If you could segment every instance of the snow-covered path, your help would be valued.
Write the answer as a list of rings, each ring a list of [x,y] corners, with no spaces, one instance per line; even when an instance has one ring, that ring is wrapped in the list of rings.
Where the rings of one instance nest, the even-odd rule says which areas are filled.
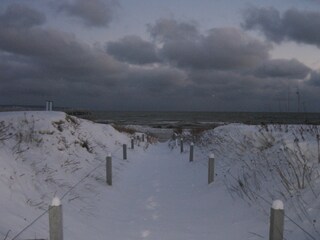
[[[258,229],[261,224],[257,224],[257,218],[261,223],[261,217],[254,217],[255,213],[242,201],[235,202],[227,192],[218,174],[217,181],[210,185],[207,184],[207,167],[204,161],[189,162],[187,153],[180,154],[177,149],[171,151],[164,142],[155,146],[151,146],[146,152],[136,151],[129,153],[129,162],[125,169],[115,177],[114,184],[106,196],[100,217],[105,220],[105,228],[103,232],[111,239],[140,239],[167,240],[222,239],[226,240],[245,239],[260,239],[254,233],[265,234],[269,225],[265,224],[265,229]]]

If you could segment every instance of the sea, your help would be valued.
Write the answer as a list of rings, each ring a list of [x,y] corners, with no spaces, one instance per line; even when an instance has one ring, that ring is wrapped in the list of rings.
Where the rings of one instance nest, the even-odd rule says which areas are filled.
[[[88,115],[83,117],[93,121],[101,123],[117,124],[122,125],[146,125],[159,128],[194,127],[213,127],[217,125],[229,123],[240,123],[257,125],[264,124],[309,124],[320,125],[320,113],[305,113],[283,112],[203,112],[164,112],[124,111],[91,111]]]
[[[100,123],[124,125],[144,125],[159,128],[171,128],[182,127],[187,128],[208,127],[208,128],[223,124],[234,123],[240,123],[256,125],[265,124],[307,124],[320,125],[320,112],[219,112],[175,111],[98,111],[57,107],[52,110],[63,111],[69,114],[96,122]],[[43,106],[0,106],[0,111],[37,111],[45,110]]]

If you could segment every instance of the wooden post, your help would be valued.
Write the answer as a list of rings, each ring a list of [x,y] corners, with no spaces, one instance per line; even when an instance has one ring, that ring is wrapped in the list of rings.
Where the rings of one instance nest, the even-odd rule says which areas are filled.
[[[132,136],[131,141],[131,149],[134,149],[134,138]]]
[[[212,154],[214,153],[210,154],[208,164],[208,184],[212,183],[214,180],[214,154]]]
[[[126,160],[127,158],[127,145],[125,144],[123,144],[123,159]]]
[[[280,200],[275,200],[272,205],[271,210],[270,219],[270,223],[269,240],[283,240],[284,224],[284,209],[283,202]]]
[[[142,142],[146,141],[145,140],[145,137],[143,133],[142,135]]]
[[[49,232],[50,240],[63,240],[63,229],[62,206],[59,198],[55,197],[52,202],[51,206],[49,206]]]
[[[180,147],[181,153],[183,153],[183,149],[184,151],[183,146],[183,138],[181,138],[180,141]]]
[[[192,162],[193,161],[194,149],[194,145],[193,141],[190,145],[190,152],[189,161]]]
[[[112,186],[112,159],[111,154],[108,154],[107,158],[106,159],[106,181],[109,186]]]

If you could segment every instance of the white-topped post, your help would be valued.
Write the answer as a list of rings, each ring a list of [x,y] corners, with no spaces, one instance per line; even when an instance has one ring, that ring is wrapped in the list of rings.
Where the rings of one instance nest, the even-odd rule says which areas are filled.
[[[106,159],[106,182],[110,187],[112,184],[112,158],[110,153],[109,153]]]
[[[183,146],[183,138],[181,136],[180,143],[180,148],[182,154],[184,149]]]
[[[193,141],[190,145],[190,152],[189,161],[192,162],[193,161],[194,149],[194,145]]]
[[[284,205],[282,201],[280,200],[275,200],[272,205],[270,213],[270,223],[269,236],[269,240],[283,240],[284,224]]]
[[[208,184],[212,183],[214,180],[214,155],[212,152],[209,156],[208,165]]]
[[[127,158],[127,145],[125,144],[123,144],[123,159],[126,160]]]
[[[49,207],[49,232],[50,240],[63,240],[63,223],[62,210],[62,206],[59,198],[57,197],[55,197],[52,201],[52,203]]]
[[[131,140],[131,149],[134,149],[134,137],[132,137]]]

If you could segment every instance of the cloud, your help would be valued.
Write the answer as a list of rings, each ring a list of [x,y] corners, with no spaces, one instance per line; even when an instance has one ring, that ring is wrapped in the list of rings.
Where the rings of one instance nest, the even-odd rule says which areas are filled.
[[[308,79],[307,83],[311,86],[313,86],[320,87],[320,71],[312,71],[308,77]]]
[[[44,14],[34,9],[30,8],[27,5],[15,3],[10,5],[9,5],[5,11],[0,17],[0,27],[26,28],[31,28],[31,27],[43,24],[46,20],[46,18]]]
[[[288,60],[286,59],[271,59],[266,61],[259,66],[254,70],[254,74],[257,76],[264,78],[269,77],[277,78],[298,79],[302,79],[306,78],[311,69],[307,67],[307,66],[295,59]]]
[[[107,52],[118,60],[134,64],[142,64],[155,63],[159,61],[156,51],[156,46],[150,42],[142,40],[139,36],[135,36],[131,35],[132,36],[126,36],[119,40],[118,41],[108,42],[107,47]]]
[[[148,26],[147,24],[148,31],[153,38],[161,42],[175,41],[179,41],[183,40],[188,41],[188,40],[193,41],[199,37],[199,33],[196,24],[193,22],[177,22],[176,20],[172,19],[168,19],[162,18],[157,21],[154,25],[149,24]]]
[[[60,10],[65,12],[71,16],[81,19],[85,25],[92,27],[108,27],[113,19],[115,11],[119,5],[118,1],[116,0],[73,0],[72,2],[68,1],[60,5]]]
[[[41,13],[28,7],[22,9],[17,16],[17,25],[8,15],[11,4],[0,16],[0,70],[1,74],[0,103],[5,104],[42,104],[48,99],[54,100],[55,105],[96,109],[125,110],[199,110],[242,111],[266,110],[266,100],[273,110],[278,110],[278,103],[273,99],[286,93],[288,84],[295,86],[307,73],[316,80],[315,73],[310,74],[309,69],[297,60],[272,60],[269,56],[270,45],[251,37],[246,33],[236,28],[218,28],[202,33],[195,23],[162,19],[147,28],[154,41],[149,42],[137,36],[127,36],[107,44],[107,50],[99,45],[90,45],[83,42],[73,34],[50,28],[44,23],[45,19]],[[318,92],[310,80],[301,83],[310,99],[316,99]]]
[[[315,45],[320,48],[320,33],[318,29],[320,29],[320,12],[316,11],[308,11],[304,10],[290,9],[286,11],[281,15],[279,11],[274,8],[258,8],[254,7],[246,10],[244,14],[244,21],[241,26],[246,29],[256,29],[263,33],[267,38],[275,42],[279,43],[285,40],[290,40],[295,41],[299,43],[303,43]]]
[[[100,49],[97,49],[81,42],[72,34],[53,29],[36,26],[28,28],[22,28],[18,26],[10,24],[5,24],[10,21],[8,20],[1,24],[0,33],[0,50],[13,54],[27,58],[30,63],[36,64],[49,73],[53,75],[73,75],[75,80],[78,79],[78,81],[87,77],[94,78],[94,77],[106,79],[105,74],[107,72],[109,76],[116,72],[120,72],[124,65],[114,60]],[[35,11],[28,8],[26,12],[20,11],[20,18],[25,20],[25,22],[33,22],[34,14],[28,14]],[[6,18],[8,10],[7,10],[0,18]],[[13,8],[10,5],[7,9]]]
[[[118,80],[122,78],[123,72],[128,72],[127,65],[114,60],[112,57],[105,53],[104,49],[98,49],[87,44],[83,43],[72,34],[38,25],[42,22],[34,19],[43,19],[33,17],[42,15],[40,14],[36,15],[37,11],[29,8],[20,8],[19,15],[19,24],[12,24],[11,18],[7,18],[9,11],[13,8],[11,4],[0,17],[5,20],[0,23],[0,57],[1,87],[0,92],[3,102],[10,100],[25,103],[24,99],[30,99],[30,102],[35,101],[42,101],[50,95],[62,100],[83,98],[102,95],[105,88],[112,88],[117,85]],[[27,27],[22,27],[24,23]]]
[[[269,57],[270,45],[251,37],[237,28],[216,28],[212,29],[206,34],[201,34],[194,25],[187,23],[179,23],[174,20],[161,19],[154,25],[149,25],[149,31],[152,37],[163,45],[159,52],[161,56],[168,61],[180,67],[200,69],[237,69],[251,67],[263,61]]]

